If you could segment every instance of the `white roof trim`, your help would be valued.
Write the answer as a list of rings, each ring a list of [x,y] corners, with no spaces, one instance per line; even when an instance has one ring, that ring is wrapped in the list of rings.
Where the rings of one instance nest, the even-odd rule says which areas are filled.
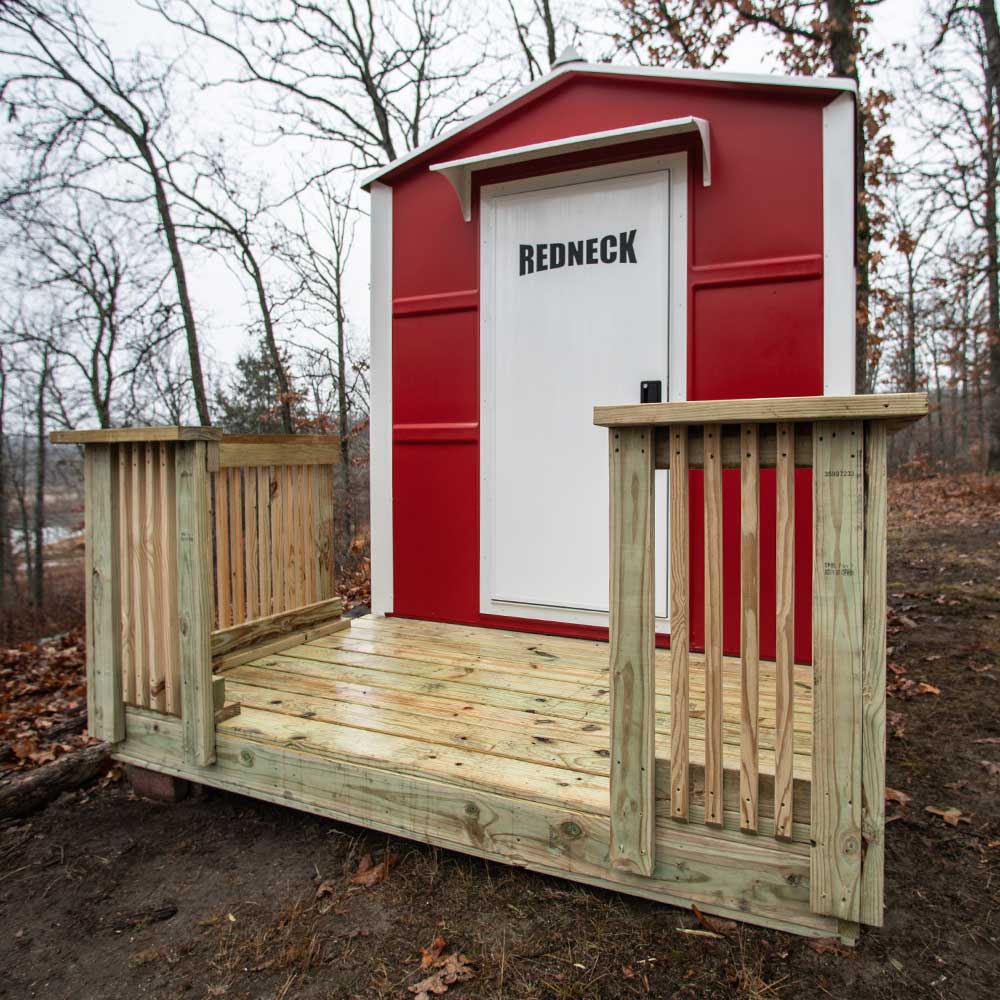
[[[525,162],[631,142],[697,131],[701,140],[703,151],[703,182],[706,187],[711,185],[710,134],[709,121],[691,116],[660,121],[630,127],[572,136],[556,140],[496,151],[462,159],[429,165],[429,169],[441,173],[452,185],[457,193],[465,222],[471,221],[472,197],[472,175],[475,171]]]
[[[852,80],[830,77],[786,76],[771,74],[748,74],[652,67],[631,67],[573,62],[555,68],[548,74],[517,90],[477,115],[457,124],[429,142],[407,153],[375,171],[363,180],[361,188],[366,189],[377,180],[463,131],[476,125],[511,104],[520,100],[557,77],[569,73],[641,77],[812,89],[838,90],[857,95],[857,87]]]

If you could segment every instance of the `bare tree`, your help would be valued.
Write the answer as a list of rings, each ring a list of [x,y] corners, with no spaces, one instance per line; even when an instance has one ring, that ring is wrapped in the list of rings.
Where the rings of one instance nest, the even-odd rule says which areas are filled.
[[[664,65],[679,63],[694,67],[713,68],[725,59],[733,42],[745,32],[760,32],[778,43],[777,59],[793,73],[816,74],[826,72],[860,83],[860,65],[867,64],[870,70],[879,64],[883,55],[870,43],[871,10],[884,0],[619,0],[620,45],[641,59]],[[877,191],[892,144],[885,131],[890,94],[878,87],[862,95],[856,130],[856,168],[857,210],[856,259],[857,286],[856,383],[859,391],[871,391],[874,377],[868,367],[872,248],[884,219]]]
[[[575,42],[579,33],[578,29],[555,11],[551,0],[530,0],[520,3],[516,0],[507,1],[518,47],[525,60],[529,81],[544,75],[555,63],[559,53],[558,39],[561,35],[569,43]]]
[[[3,204],[26,194],[88,184],[93,174],[112,166],[140,171],[146,188],[143,197],[153,199],[158,223],[168,250],[184,327],[196,406],[200,423],[210,423],[198,336],[186,272],[164,173],[171,160],[164,147],[170,118],[169,65],[152,64],[138,56],[128,60],[116,59],[105,39],[96,31],[75,0],[6,0],[0,7],[0,57],[5,61],[0,96],[9,117],[20,125],[16,130],[17,151],[26,171],[0,194]]]
[[[229,56],[233,71],[219,82],[239,82],[266,88],[268,112],[279,116],[279,133],[343,143],[350,149],[352,167],[367,168],[391,161],[465,117],[473,105],[498,89],[496,82],[477,84],[477,71],[485,59],[480,46],[473,56],[467,55],[473,26],[459,20],[459,8],[445,0],[404,0],[376,5],[368,0],[342,0],[336,7],[307,0],[146,0],[170,22],[218,45]]]

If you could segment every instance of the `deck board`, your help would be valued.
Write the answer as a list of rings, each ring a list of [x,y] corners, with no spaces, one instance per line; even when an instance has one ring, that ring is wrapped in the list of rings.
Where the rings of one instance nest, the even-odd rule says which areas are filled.
[[[598,642],[396,619],[363,618],[347,629],[226,670],[227,690],[248,709],[264,737],[288,743],[297,720],[314,724],[300,734],[310,746],[324,724],[355,734],[333,746],[378,746],[377,735],[420,744],[527,765],[580,773],[605,784],[600,793],[605,799],[610,741],[607,685],[607,645]],[[726,768],[740,768],[740,660],[728,657],[723,659],[723,757]],[[812,697],[809,667],[795,670],[794,769],[798,781],[810,780]],[[759,725],[761,774],[774,774],[775,664],[762,662]],[[700,653],[691,655],[690,700],[690,762],[704,765],[704,673]],[[670,651],[657,650],[656,758],[670,759]],[[504,765],[475,758],[474,779],[493,789]],[[247,724],[247,714],[223,725],[241,733]],[[428,759],[414,750],[414,762]],[[437,775],[440,765],[434,763],[428,772]]]

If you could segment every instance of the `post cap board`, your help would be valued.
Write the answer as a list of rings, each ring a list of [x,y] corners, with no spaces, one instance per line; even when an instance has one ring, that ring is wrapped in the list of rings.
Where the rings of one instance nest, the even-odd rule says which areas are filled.
[[[50,441],[55,444],[91,444],[89,445],[190,441],[220,441],[223,436],[222,430],[217,428],[196,426],[155,426],[153,427],[140,427],[82,430],[56,431],[50,433]]]
[[[901,424],[917,420],[928,414],[928,397],[925,392],[910,393],[833,396],[814,396],[694,401],[642,404],[595,406],[594,411],[594,425],[607,427],[660,426],[679,424],[759,422],[805,422],[853,419],[882,419]]]

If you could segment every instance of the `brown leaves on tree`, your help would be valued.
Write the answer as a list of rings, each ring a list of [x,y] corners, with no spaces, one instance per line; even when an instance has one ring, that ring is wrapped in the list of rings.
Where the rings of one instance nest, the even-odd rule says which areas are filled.
[[[457,951],[447,952],[448,944],[441,935],[437,935],[429,948],[421,948],[420,971],[434,970],[431,974],[413,986],[409,987],[409,992],[416,995],[416,1000],[430,1000],[431,996],[444,995],[453,984],[467,981],[474,977],[474,968],[465,956]]]
[[[86,674],[84,638],[80,631],[43,643],[24,643],[19,646],[0,650],[0,770],[24,769],[45,764],[90,742],[85,734],[86,716]]]

